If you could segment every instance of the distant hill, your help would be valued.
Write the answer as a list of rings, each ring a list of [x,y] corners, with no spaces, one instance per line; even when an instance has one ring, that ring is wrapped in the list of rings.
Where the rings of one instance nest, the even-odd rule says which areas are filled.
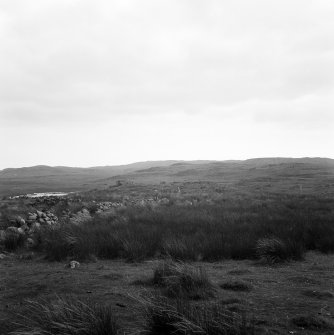
[[[41,165],[37,166],[20,168],[9,168],[0,171],[0,195],[15,195],[36,192],[69,191],[78,191],[115,185],[118,180],[140,183],[147,183],[201,181],[207,181],[220,183],[233,184],[239,187],[246,183],[274,183],[276,187],[288,187],[292,177],[295,182],[302,184],[310,189],[311,185],[316,186],[319,182],[330,187],[334,186],[334,160],[326,158],[278,158],[259,158],[244,160],[214,161],[184,161],[176,160],[140,162],[126,165],[94,167],[88,168],[58,166],[54,167]]]

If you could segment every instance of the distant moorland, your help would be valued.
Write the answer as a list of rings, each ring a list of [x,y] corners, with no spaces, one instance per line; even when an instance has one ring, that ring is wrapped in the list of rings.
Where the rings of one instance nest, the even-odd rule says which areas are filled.
[[[260,158],[241,161],[236,160],[230,161],[160,161],[142,162],[119,166],[112,166],[85,168],[40,166],[17,168],[9,168],[0,171],[0,196],[9,195],[16,195],[35,192],[74,191],[88,190],[94,188],[105,188],[115,184],[118,180],[123,181],[144,184],[156,184],[162,182],[187,182],[206,181],[229,185],[233,184],[239,187],[256,185],[257,187],[275,190],[284,190],[290,192],[311,192],[322,189],[324,193],[334,182],[334,160],[326,158]]]

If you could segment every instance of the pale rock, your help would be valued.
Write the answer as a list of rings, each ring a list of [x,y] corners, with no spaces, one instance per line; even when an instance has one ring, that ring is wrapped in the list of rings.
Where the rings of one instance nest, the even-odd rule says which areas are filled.
[[[38,217],[41,218],[43,214],[43,212],[37,210],[36,212]]]
[[[21,226],[25,225],[25,220],[21,217],[20,216],[16,218],[16,223]]]
[[[74,269],[80,267],[80,263],[77,261],[71,261],[68,266],[69,267],[72,269]]]
[[[21,227],[17,229],[17,230],[20,235],[24,235],[25,233],[24,229]]]

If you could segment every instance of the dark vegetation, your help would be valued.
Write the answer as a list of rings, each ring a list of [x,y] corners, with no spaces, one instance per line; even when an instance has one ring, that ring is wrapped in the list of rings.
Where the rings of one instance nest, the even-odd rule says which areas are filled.
[[[214,261],[224,259],[246,259],[259,258],[271,264],[291,260],[302,260],[304,251],[317,250],[326,253],[334,252],[334,227],[332,223],[334,215],[331,207],[325,215],[322,211],[310,210],[319,201],[312,197],[291,197],[280,202],[264,201],[261,205],[244,202],[235,203],[227,200],[220,204],[206,204],[189,207],[180,205],[161,206],[153,209],[148,207],[128,207],[120,211],[118,216],[95,217],[89,222],[76,226],[64,223],[57,229],[40,230],[38,250],[43,251],[48,259],[59,261],[67,258],[88,259],[93,255],[98,257],[111,259],[120,258],[132,261],[163,256],[178,260],[197,261],[195,260]]]
[[[250,319],[247,318],[245,314],[241,315],[227,310],[223,304],[215,303],[209,303],[198,306],[191,305],[188,301],[182,299],[172,300],[159,296],[141,299],[146,307],[146,321],[143,332],[152,335],[161,335],[159,334],[170,335],[174,334],[179,335],[187,334],[192,335],[198,334],[209,335],[223,334],[221,335],[250,335],[255,334],[254,326]]]
[[[162,290],[163,294],[174,299],[176,297],[181,298],[196,299],[194,300],[209,298],[214,295],[214,286],[210,280],[204,268],[191,266],[191,265],[179,262],[165,261],[159,264],[154,270],[152,284],[163,289]]]
[[[97,305],[89,302],[84,302],[74,298],[59,298],[51,302],[41,301],[28,301],[27,306],[27,313],[16,326],[18,329],[12,332],[13,335],[44,335],[48,334],[57,335],[117,335],[119,328],[116,322],[114,315],[110,306]]]

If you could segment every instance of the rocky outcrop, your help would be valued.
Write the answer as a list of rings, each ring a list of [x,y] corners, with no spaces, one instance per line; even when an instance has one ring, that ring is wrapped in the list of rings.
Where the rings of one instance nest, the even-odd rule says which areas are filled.
[[[36,210],[36,212],[34,213],[28,213],[28,217],[26,221],[28,225],[28,226],[32,226],[33,224],[37,223],[40,225],[46,225],[51,226],[58,223],[58,219],[57,216],[52,213],[48,211],[45,212]]]
[[[18,216],[10,220],[10,226],[3,230],[0,230],[0,244],[4,243],[6,239],[11,237],[18,238],[22,235],[26,240],[26,244],[29,248],[35,244],[34,240],[34,236],[41,228],[43,226],[51,227],[57,225],[59,219],[54,214],[48,211],[45,212],[36,210],[36,212],[32,213],[28,213],[27,220],[20,216]]]

